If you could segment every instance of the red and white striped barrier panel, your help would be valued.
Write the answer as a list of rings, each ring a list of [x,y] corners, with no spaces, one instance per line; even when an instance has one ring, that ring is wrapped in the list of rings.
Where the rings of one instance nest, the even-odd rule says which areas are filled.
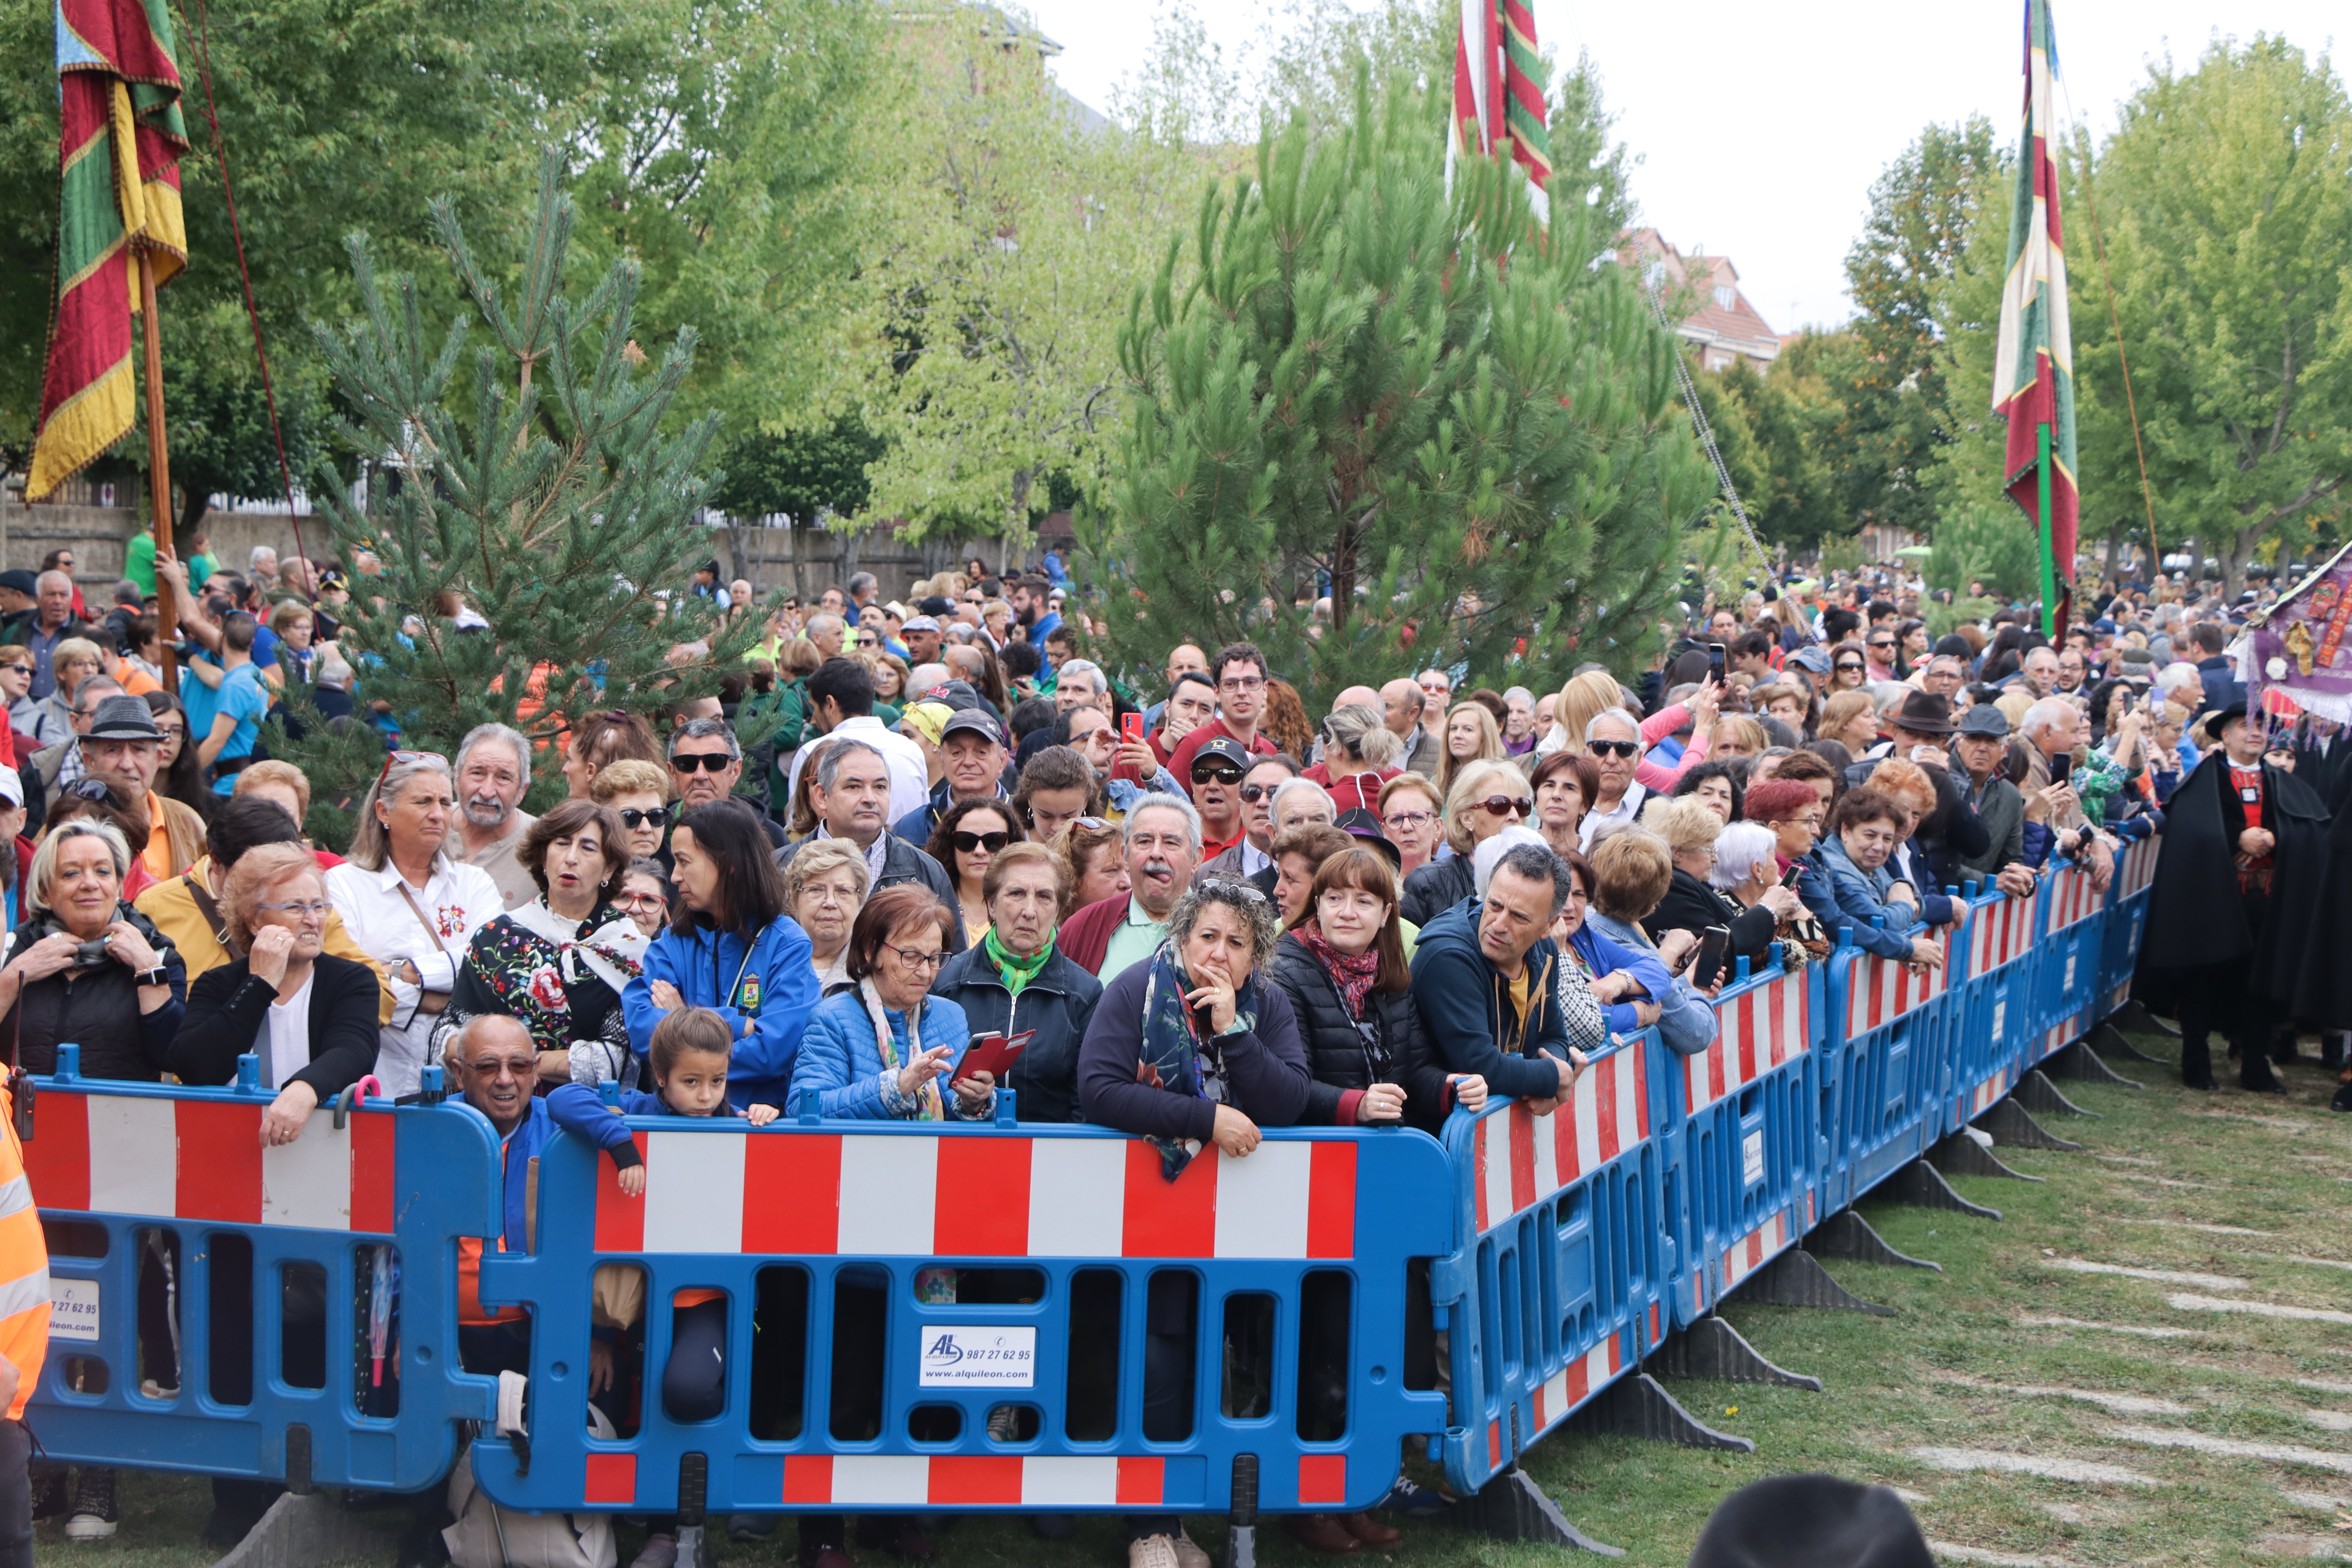
[[[2151,885],[2161,847],[2161,834],[2127,845],[2119,859],[2116,869],[2115,887],[2118,899],[2127,899],[2146,890]]]
[[[1164,1502],[1164,1460],[1160,1456],[856,1455],[794,1454],[783,1456],[778,1502],[787,1505],[871,1508],[930,1506],[1157,1509]],[[636,1501],[636,1453],[593,1452],[587,1456],[585,1501],[592,1505],[628,1504]],[[1325,1487],[1318,1495],[1337,1502],[1344,1498],[1344,1456],[1306,1456],[1302,1461],[1302,1497],[1308,1479],[1307,1466],[1323,1458],[1340,1460],[1339,1487]]]
[[[1969,942],[1969,973],[1972,978],[2015,961],[2029,952],[2041,930],[2042,894],[2039,889],[2027,899],[2008,898],[1974,909],[1971,918]]]
[[[2105,895],[2094,888],[2090,872],[2074,869],[2060,872],[2046,879],[2052,913],[2050,931],[2054,934],[2102,911],[2105,903]]]
[[[1802,973],[1786,975],[1717,1004],[1718,1037],[1704,1053],[1681,1058],[1688,1113],[1694,1114],[1805,1052],[1810,1045],[1810,988]]]
[[[1475,1123],[1475,1225],[1481,1233],[1636,1148],[1651,1134],[1651,1113],[1647,1100],[1646,1038],[1639,1037],[1597,1060],[1577,1079],[1570,1100],[1548,1117],[1536,1117],[1518,1102]]]
[[[900,1136],[759,1131],[635,1132],[647,1171],[642,1197],[625,1196],[609,1161],[598,1161],[595,1247],[616,1253],[1088,1258],[1349,1258],[1356,1250],[1356,1152],[1352,1142],[1265,1142],[1240,1161],[1204,1148],[1173,1184],[1162,1178],[1159,1151],[1143,1139],[934,1134]]]
[[[1759,1227],[1726,1248],[1722,1258],[1723,1290],[1727,1295],[1748,1276],[1787,1248],[1795,1238],[1787,1211],[1776,1211]]]
[[[330,1110],[316,1110],[294,1143],[265,1147],[260,1139],[261,1120],[270,1100],[203,1100],[42,1089],[36,1107],[37,1136],[25,1143],[25,1162],[37,1207],[206,1222],[391,1235],[394,1229],[394,1117],[384,1111],[357,1110],[339,1131]]]
[[[1570,1363],[1537,1389],[1532,1397],[1534,1431],[1539,1435],[1612,1382],[1626,1369],[1620,1332],[1612,1332],[1602,1342]],[[1490,1455],[1499,1447],[1499,1437],[1490,1435]]]
[[[1947,962],[1932,969],[1921,970],[1906,962],[1858,953],[1846,978],[1845,1036],[1849,1039],[1893,1022],[1912,1010],[1942,994],[1948,987],[1953,941],[1948,928],[1933,938],[1941,944]]]
[[[1974,1088],[1968,1095],[1965,1120],[1973,1121],[1983,1114],[2009,1092],[2014,1082],[2016,1075],[2013,1064],[2004,1066]]]

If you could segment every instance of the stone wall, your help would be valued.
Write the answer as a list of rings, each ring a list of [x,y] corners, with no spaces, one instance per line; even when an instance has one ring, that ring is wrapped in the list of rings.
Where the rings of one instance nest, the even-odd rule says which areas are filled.
[[[709,552],[729,567],[729,577],[749,576],[761,595],[781,585],[810,596],[861,570],[876,574],[884,600],[905,597],[914,581],[953,567],[976,552],[994,566],[1004,564],[1005,547],[996,541],[934,540],[913,545],[881,529],[856,535],[754,527],[719,527],[707,531]],[[120,580],[129,535],[147,526],[147,514],[129,507],[47,503],[27,508],[16,491],[0,498],[0,569],[36,569],[54,549],[71,548],[86,602],[104,604],[112,584]],[[282,557],[297,552],[295,521],[285,510],[208,511],[200,528],[222,565],[243,568],[256,546],[269,546]],[[301,543],[312,559],[331,560],[335,554],[333,531],[323,516],[300,519]],[[1066,536],[1066,525],[1057,513],[1045,531],[1048,540]],[[802,542],[811,547],[795,570],[794,547]],[[183,556],[190,551],[187,538],[174,540]],[[138,486],[125,483],[121,491],[136,498]]]

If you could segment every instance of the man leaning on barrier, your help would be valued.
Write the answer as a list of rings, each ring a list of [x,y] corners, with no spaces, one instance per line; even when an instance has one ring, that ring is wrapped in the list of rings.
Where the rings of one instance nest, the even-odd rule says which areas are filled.
[[[1412,994],[1429,1039],[1452,1072],[1482,1076],[1492,1092],[1523,1099],[1536,1114],[1549,1114],[1563,1100],[1585,1058],[1570,1047],[1554,994],[1559,952],[1548,934],[1571,890],[1568,868],[1547,847],[1522,843],[1507,850],[1496,864],[1484,897],[1463,901],[1423,928],[1413,958]]]

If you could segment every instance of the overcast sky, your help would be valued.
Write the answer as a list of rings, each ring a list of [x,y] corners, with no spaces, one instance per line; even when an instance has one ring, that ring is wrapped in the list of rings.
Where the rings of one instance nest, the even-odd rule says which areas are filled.
[[[2014,139],[2021,103],[2022,0],[1930,4],[1692,0],[1660,7],[1533,0],[1539,42],[1562,61],[1587,50],[1599,65],[1619,134],[1641,160],[1633,185],[1643,218],[1680,248],[1731,257],[1751,303],[1781,332],[1848,317],[1842,260],[1865,213],[1869,184],[1925,124],[1986,113],[2004,138]],[[2341,0],[2054,0],[2064,96],[2059,107],[2105,133],[2153,59],[2192,64],[2220,30],[2242,39],[2270,30],[2316,56],[2352,18]],[[1066,49],[1052,68],[1067,89],[1098,108],[1149,50],[1154,0],[1029,0],[1040,25]],[[1230,57],[1258,40],[1286,10],[1259,0],[1194,0],[1194,9]]]

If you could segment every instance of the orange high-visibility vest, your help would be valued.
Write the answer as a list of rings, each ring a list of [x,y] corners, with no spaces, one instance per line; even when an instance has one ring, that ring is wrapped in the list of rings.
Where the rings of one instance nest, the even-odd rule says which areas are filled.
[[[5,1087],[0,1087],[0,1351],[16,1367],[20,1376],[16,1394],[5,1414],[8,1419],[21,1420],[27,1402],[38,1382],[48,1344],[51,1294],[45,1240],[26,1170],[22,1146],[14,1129],[12,1101]]]

